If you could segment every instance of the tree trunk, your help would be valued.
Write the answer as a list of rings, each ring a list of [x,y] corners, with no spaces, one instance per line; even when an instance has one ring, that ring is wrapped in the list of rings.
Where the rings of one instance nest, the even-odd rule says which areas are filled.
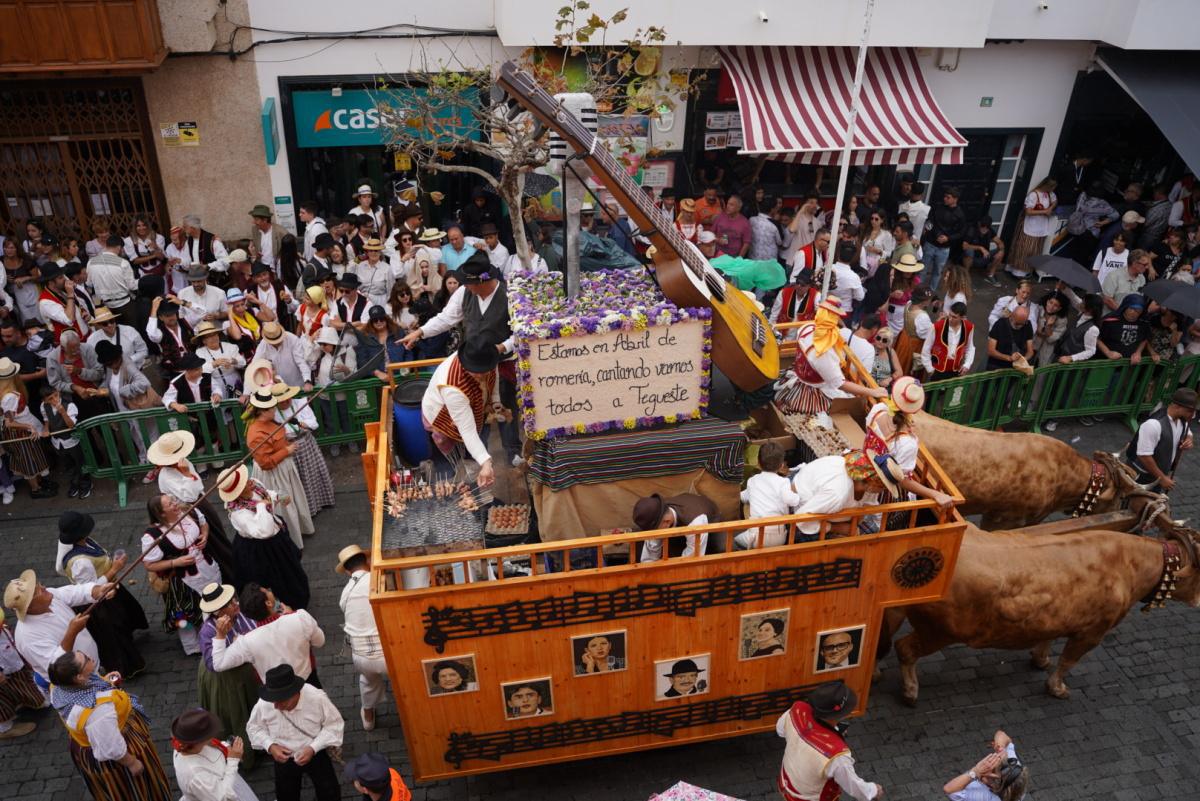
[[[508,208],[510,224],[512,229],[515,251],[525,269],[529,268],[531,262],[530,245],[525,234],[522,203],[523,199],[524,173],[506,167],[501,170],[500,180],[497,189],[501,198]]]

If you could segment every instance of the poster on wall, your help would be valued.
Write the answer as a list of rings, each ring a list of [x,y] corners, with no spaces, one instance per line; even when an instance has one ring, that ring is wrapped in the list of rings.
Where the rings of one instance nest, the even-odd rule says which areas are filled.
[[[740,128],[738,129],[730,129],[727,133],[727,147],[736,148],[742,148],[744,145],[743,133]]]
[[[723,131],[729,129],[729,124],[730,112],[706,112],[706,130],[710,132],[715,131]]]
[[[729,115],[727,127],[729,129],[736,129],[740,131],[742,126],[740,112],[729,112]]]
[[[728,132],[723,131],[719,132],[706,132],[704,139],[704,150],[718,150],[728,147]]]
[[[642,178],[642,185],[660,188],[673,186],[675,163],[670,160],[650,160],[645,162]]]
[[[598,118],[597,138],[605,144],[611,155],[621,163],[628,175],[640,184],[642,180],[642,166],[649,148],[650,118],[646,115],[608,115],[600,114]],[[593,189],[604,186],[596,177],[592,176],[588,180]]]

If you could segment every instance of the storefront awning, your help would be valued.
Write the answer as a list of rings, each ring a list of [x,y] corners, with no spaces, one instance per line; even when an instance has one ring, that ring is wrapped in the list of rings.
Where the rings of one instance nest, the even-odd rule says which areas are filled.
[[[1195,173],[1200,175],[1200,67],[1184,55],[1177,52],[1147,51],[1130,51],[1105,48],[1097,51],[1096,60],[1151,118],[1185,163]]]
[[[822,165],[840,162],[847,125],[857,57],[854,47],[741,46],[720,48],[721,58],[733,82],[739,105],[744,146],[740,153],[780,160]],[[966,141],[945,118],[926,84],[913,50],[905,48],[870,48],[867,57],[852,152],[853,165],[916,163],[925,164],[960,164]]]

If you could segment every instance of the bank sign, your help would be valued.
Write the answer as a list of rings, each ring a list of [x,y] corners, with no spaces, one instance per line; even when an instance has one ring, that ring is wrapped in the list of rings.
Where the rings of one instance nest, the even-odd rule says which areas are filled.
[[[386,143],[385,132],[381,125],[380,104],[403,107],[403,93],[420,90],[395,89],[386,91],[345,90],[336,98],[329,90],[293,92],[291,96],[298,146],[302,148],[381,145]],[[462,126],[469,129],[473,122],[472,110],[465,106],[445,109],[436,116],[448,126]]]

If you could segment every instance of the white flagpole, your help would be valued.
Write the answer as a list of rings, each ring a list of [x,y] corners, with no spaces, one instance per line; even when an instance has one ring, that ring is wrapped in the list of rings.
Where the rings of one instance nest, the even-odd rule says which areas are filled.
[[[851,164],[851,154],[858,112],[858,104],[865,68],[869,37],[875,0],[866,0],[863,34],[858,54],[855,77],[850,100],[850,106],[841,159],[838,185],[830,228],[830,242],[825,261],[825,267],[822,284],[822,298],[828,297],[831,271],[830,267],[836,258],[840,223],[840,216]]]

